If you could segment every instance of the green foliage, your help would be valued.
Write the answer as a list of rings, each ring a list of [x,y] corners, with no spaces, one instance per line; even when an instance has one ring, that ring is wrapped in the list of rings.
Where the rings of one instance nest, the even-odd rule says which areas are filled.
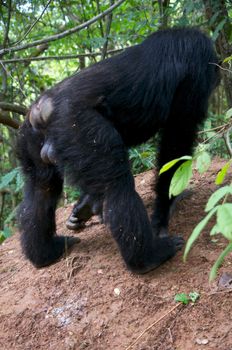
[[[179,158],[178,158],[171,161],[163,165],[160,170],[159,174],[163,174],[161,173],[165,172],[175,165],[176,163],[182,160],[190,160],[193,158],[190,156],[184,156]]]
[[[211,163],[211,158],[209,153],[203,150],[203,151],[198,154],[196,161],[196,167],[198,170],[200,174],[201,174],[207,171]]]
[[[230,119],[232,116],[232,109],[231,107],[228,111],[227,109],[226,116],[225,114],[226,119]]]
[[[190,236],[186,244],[184,255],[184,260],[186,260],[188,254],[193,244],[199,236],[210,220],[214,216],[216,216],[216,222],[210,233],[211,236],[218,234],[221,234],[229,242],[226,248],[219,257],[213,266],[210,273],[210,280],[216,277],[217,269],[222,263],[225,257],[232,249],[232,203],[226,203],[228,196],[232,196],[232,184],[221,187],[212,194],[208,200],[205,210],[207,214],[197,225]],[[195,164],[196,168],[201,174],[207,170],[210,164],[210,156],[202,147],[201,151],[198,151],[193,158],[186,156],[179,158],[169,162],[163,166],[160,172],[161,176],[163,172],[167,171],[174,166],[176,166],[180,160],[182,163],[175,172],[172,178],[169,190],[169,196],[176,196],[182,192],[187,186],[192,174],[193,165]],[[221,185],[232,163],[230,159],[219,172],[216,178],[215,183]]]
[[[3,230],[0,230],[0,244],[6,239],[10,237],[12,234],[12,232],[10,228],[6,226]]]
[[[193,231],[188,240],[186,246],[184,254],[184,258],[185,260],[193,244],[207,224],[212,217],[216,214],[216,222],[211,230],[210,235],[212,236],[217,234],[221,234],[224,238],[228,240],[228,244],[224,251],[220,255],[213,266],[210,273],[210,280],[215,278],[219,267],[223,262],[226,255],[232,251],[232,203],[225,203],[228,196],[232,194],[232,185],[222,187],[213,193],[210,197],[207,203],[205,211],[209,213],[198,223],[198,224]],[[220,204],[217,203],[223,199],[223,202]]]
[[[15,217],[17,209],[16,205],[21,198],[21,190],[23,186],[23,178],[20,172],[20,168],[18,167],[7,173],[0,178],[0,190],[4,193],[2,196],[1,207],[1,211],[2,217],[0,217],[0,243],[10,236],[13,232],[11,226]],[[2,199],[4,195],[7,199]],[[4,228],[1,230],[2,226]]]
[[[72,189],[74,188],[67,186],[69,185],[65,185],[64,187],[64,191],[65,197],[66,198],[68,203],[71,203],[77,201],[80,196],[80,190],[78,189]]]
[[[200,295],[198,292],[191,292],[187,295],[186,293],[182,293],[176,294],[174,300],[177,302],[179,302],[185,305],[187,305],[191,302],[194,303],[199,299]]]
[[[2,176],[0,180],[0,190],[7,187],[8,186],[13,186],[13,189],[15,193],[19,192],[22,189],[23,185],[23,180],[22,176],[20,172],[20,168],[18,167],[16,168]]]
[[[155,149],[154,145],[150,143],[146,143],[139,146],[135,148],[131,148],[129,151],[129,158],[131,162],[133,174],[137,174],[150,169],[154,167],[155,153]]]
[[[192,160],[187,160],[179,166],[179,167],[175,172],[173,178],[172,178],[169,190],[169,196],[171,199],[171,196],[176,196],[183,192],[183,191],[187,186],[191,177],[192,177]]]
[[[222,184],[227,173],[232,163],[232,160],[229,160],[222,168],[217,175],[215,182],[218,185]]]

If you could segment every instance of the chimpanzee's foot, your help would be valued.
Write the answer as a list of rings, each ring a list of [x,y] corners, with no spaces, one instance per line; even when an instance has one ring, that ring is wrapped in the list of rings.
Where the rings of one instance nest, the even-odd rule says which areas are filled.
[[[185,242],[183,238],[179,236],[169,236],[171,237],[158,238],[154,240],[155,244],[154,255],[151,255],[143,265],[144,266],[128,266],[129,269],[134,273],[140,274],[144,274],[149,272],[157,268],[163,263],[173,257],[178,251],[182,249]],[[164,249],[167,251],[162,251],[162,249]],[[168,255],[167,253],[168,250]]]
[[[39,247],[35,252],[24,249],[25,252],[27,257],[32,263],[35,267],[39,268],[44,267],[50,265],[54,263],[62,257],[65,252],[75,244],[80,242],[80,238],[76,237],[68,236],[54,236],[49,242],[45,242],[39,246]]]
[[[70,230],[75,230],[75,231],[83,229],[85,226],[85,221],[83,220],[81,220],[73,215],[73,213],[72,213],[66,222],[66,227]]]

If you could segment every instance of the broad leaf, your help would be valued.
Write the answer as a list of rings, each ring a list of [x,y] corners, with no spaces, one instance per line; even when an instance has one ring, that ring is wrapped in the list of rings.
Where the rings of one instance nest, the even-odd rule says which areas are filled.
[[[199,236],[201,232],[204,228],[215,212],[217,211],[218,207],[219,206],[217,206],[209,212],[205,218],[199,222],[197,226],[195,227],[186,244],[184,255],[184,261],[186,261],[187,256],[190,250],[190,249],[195,241]]]
[[[175,159],[169,162],[162,166],[160,170],[159,175],[163,173],[164,172],[165,172],[175,165],[175,164],[181,160],[190,160],[193,158],[190,156],[182,156],[182,157]]]
[[[227,119],[230,119],[232,116],[232,108],[230,108],[226,113],[226,115],[225,115]]]
[[[169,190],[169,197],[179,195],[187,186],[192,175],[192,160],[187,160],[187,161],[180,165],[181,166],[177,169],[172,178]]]
[[[232,163],[232,160],[231,160],[227,162],[219,172],[217,175],[215,182],[216,185],[218,185],[222,184],[227,173]]]
[[[232,252],[232,242],[230,242],[220,255],[214,264],[211,270],[209,280],[211,281],[216,277],[218,268],[221,266],[226,256],[231,252]]]
[[[232,203],[226,203],[218,207],[217,214],[217,226],[218,228],[225,238],[226,238],[230,241],[232,241]]]
[[[19,168],[16,168],[14,169],[3,176],[1,179],[0,185],[0,189],[4,188],[10,184],[16,176],[19,170],[17,169]]]
[[[232,186],[225,186],[221,188],[220,188],[213,193],[210,197],[207,203],[205,210],[207,212],[211,210],[224,196],[228,194],[232,194]]]
[[[196,167],[200,174],[201,174],[207,171],[210,165],[211,161],[211,160],[210,156],[208,152],[204,151],[205,152],[201,152],[197,158],[196,165]]]

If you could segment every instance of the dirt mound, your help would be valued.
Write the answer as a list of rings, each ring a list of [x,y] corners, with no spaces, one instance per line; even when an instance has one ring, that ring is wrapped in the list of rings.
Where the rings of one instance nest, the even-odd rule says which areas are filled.
[[[211,241],[207,229],[194,246],[188,258],[187,263],[183,264],[181,252],[173,259],[154,271],[144,276],[134,275],[126,270],[116,245],[106,228],[94,217],[83,231],[77,234],[81,239],[81,243],[75,246],[69,256],[50,267],[37,270],[22,256],[17,235],[9,239],[1,246],[0,267],[1,278],[0,309],[0,350],[30,350],[34,349],[71,350],[89,349],[94,350],[201,350],[232,350],[232,309],[231,294],[228,285],[218,287],[218,280],[209,285],[208,278],[210,268],[225,244],[224,240]],[[215,189],[214,178],[222,163],[216,161],[205,176],[196,175],[192,183],[194,187],[192,196],[180,202],[171,222],[170,232],[182,233],[186,240],[193,228],[204,215],[204,206],[211,192]],[[137,188],[149,212],[152,208],[154,180],[152,172],[147,172],[136,177]],[[174,302],[174,294],[193,291],[200,292],[200,300],[193,305],[183,306]],[[59,233],[70,234],[65,227],[65,221],[72,207],[68,207],[57,210],[57,225]],[[231,271],[231,256],[229,256],[219,274]]]

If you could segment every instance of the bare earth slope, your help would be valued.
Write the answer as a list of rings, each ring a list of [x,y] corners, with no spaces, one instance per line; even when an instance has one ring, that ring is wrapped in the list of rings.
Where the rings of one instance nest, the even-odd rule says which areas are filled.
[[[134,275],[126,270],[116,245],[106,228],[94,217],[83,231],[76,233],[82,240],[67,257],[50,267],[37,270],[22,257],[17,234],[0,246],[0,272],[1,276],[0,303],[0,350],[33,350],[37,349],[68,350],[88,349],[93,350],[201,350],[232,350],[232,295],[230,288],[218,286],[218,279],[209,286],[208,275],[210,268],[226,243],[221,239],[213,243],[208,235],[210,224],[191,251],[187,263],[183,264],[181,252],[173,259],[154,271],[144,276]],[[186,239],[199,220],[204,216],[204,207],[208,197],[215,188],[214,178],[222,163],[216,160],[205,176],[196,175],[193,182],[193,195],[180,202],[171,222],[170,232],[183,234]],[[136,177],[137,188],[150,214],[152,206],[154,181],[152,172],[147,172]],[[202,296],[195,305],[182,306],[174,302],[175,293],[199,291]],[[59,233],[69,234],[65,227],[65,221],[72,207],[68,207],[57,210],[57,225]],[[226,272],[231,273],[231,254],[220,271],[220,275]]]

